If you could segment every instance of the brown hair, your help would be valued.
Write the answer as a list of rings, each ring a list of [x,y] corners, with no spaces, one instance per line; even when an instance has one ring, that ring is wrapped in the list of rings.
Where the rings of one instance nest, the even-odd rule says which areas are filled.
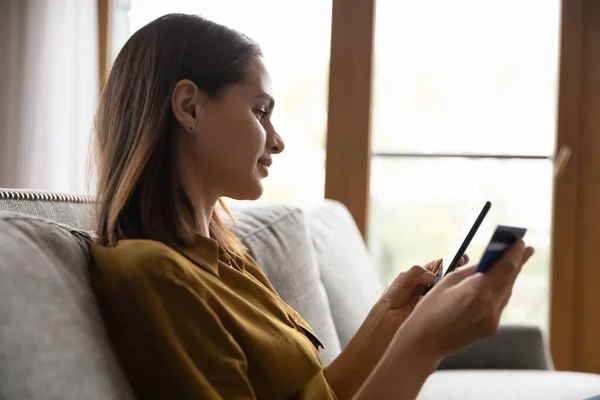
[[[103,90],[94,125],[95,157],[97,168],[97,232],[100,244],[113,245],[124,238],[140,238],[156,240],[171,246],[192,244],[197,233],[197,219],[191,202],[184,190],[175,168],[175,142],[176,122],[171,106],[171,95],[177,81],[188,78],[212,98],[217,98],[226,85],[245,82],[251,60],[261,55],[260,47],[243,34],[198,16],[182,14],[169,14],[152,21],[133,34],[118,54]],[[209,225],[210,235],[228,250],[238,254],[245,252],[245,248],[233,232],[229,230],[215,209]],[[223,202],[219,200],[220,206],[231,217]]]

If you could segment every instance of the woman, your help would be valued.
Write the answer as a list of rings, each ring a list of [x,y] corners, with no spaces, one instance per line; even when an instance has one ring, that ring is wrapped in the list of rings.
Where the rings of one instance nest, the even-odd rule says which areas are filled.
[[[223,196],[239,199],[258,199],[262,192],[261,180],[267,176],[273,157],[285,148],[270,120],[275,104],[259,46],[240,33],[193,15],[166,15],[136,31],[119,53],[105,86],[97,116],[95,131],[98,168],[98,242],[92,247],[95,264],[92,281],[114,349],[139,399],[278,399],[415,398],[427,376],[435,370],[441,359],[478,339],[494,333],[518,272],[534,251],[520,242],[487,274],[475,274],[473,268],[463,268],[440,282],[423,300],[419,299],[425,284],[432,282],[441,262],[431,262],[424,268],[416,266],[394,279],[343,352],[324,369],[318,354],[319,342],[306,322],[277,296],[270,283],[233,233],[224,226],[217,207]]]

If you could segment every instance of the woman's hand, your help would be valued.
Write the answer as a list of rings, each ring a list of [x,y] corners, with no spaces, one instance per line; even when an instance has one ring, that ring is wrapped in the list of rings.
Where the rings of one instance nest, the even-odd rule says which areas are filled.
[[[428,376],[433,373],[443,358],[462,349],[475,341],[496,333],[500,322],[500,316],[512,293],[513,285],[523,265],[532,255],[534,251],[532,247],[527,247],[520,241],[512,246],[501,259],[497,262],[485,273],[475,273],[475,266],[454,271],[442,280],[415,306],[413,311],[399,329],[376,367],[357,393],[354,399],[415,399]]]
[[[325,376],[339,399],[347,399],[353,396],[375,367],[394,337],[398,329],[409,316],[417,304],[427,284],[433,283],[437,273],[441,275],[442,259],[438,259],[422,266],[414,266],[408,270],[401,273],[391,281],[380,298],[370,311],[365,320],[340,355],[330,364],[325,369]],[[459,266],[465,265],[469,259],[465,254],[459,263]]]
[[[513,245],[499,261],[486,273],[475,273],[476,266],[465,268],[451,273],[436,285],[416,306],[413,313],[406,322],[404,334],[409,335],[414,332],[423,351],[441,359],[482,338],[495,334],[498,329],[501,315],[511,296],[514,283],[523,266],[534,253],[533,247],[526,247],[522,240]],[[401,329],[394,340],[403,340]]]
[[[436,277],[440,277],[443,272],[443,259],[438,259],[425,264],[423,267],[416,265],[408,270],[401,273],[386,287],[383,294],[375,307],[381,307],[382,317],[380,323],[385,324],[388,330],[396,331],[409,316],[421,298],[424,290],[427,285],[433,283]],[[469,261],[468,255],[464,254],[459,261],[458,268],[466,265]]]

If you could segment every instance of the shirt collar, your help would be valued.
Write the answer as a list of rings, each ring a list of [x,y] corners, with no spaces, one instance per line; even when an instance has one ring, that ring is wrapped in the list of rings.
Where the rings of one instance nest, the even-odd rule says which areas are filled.
[[[200,235],[197,235],[193,244],[180,247],[177,250],[201,268],[209,272],[218,277],[219,275],[219,261],[243,271],[245,267],[244,262],[236,257],[233,259],[219,244],[217,240]]]
[[[219,277],[218,270],[219,253],[221,252],[220,247],[217,241],[211,238],[199,235],[197,235],[193,244],[180,247],[177,250],[201,268]]]

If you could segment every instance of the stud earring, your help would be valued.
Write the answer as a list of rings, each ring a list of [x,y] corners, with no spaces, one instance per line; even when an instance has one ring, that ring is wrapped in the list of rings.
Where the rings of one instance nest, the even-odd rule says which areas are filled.
[[[190,124],[187,128],[188,131],[191,132],[193,131],[194,127],[191,125]]]

